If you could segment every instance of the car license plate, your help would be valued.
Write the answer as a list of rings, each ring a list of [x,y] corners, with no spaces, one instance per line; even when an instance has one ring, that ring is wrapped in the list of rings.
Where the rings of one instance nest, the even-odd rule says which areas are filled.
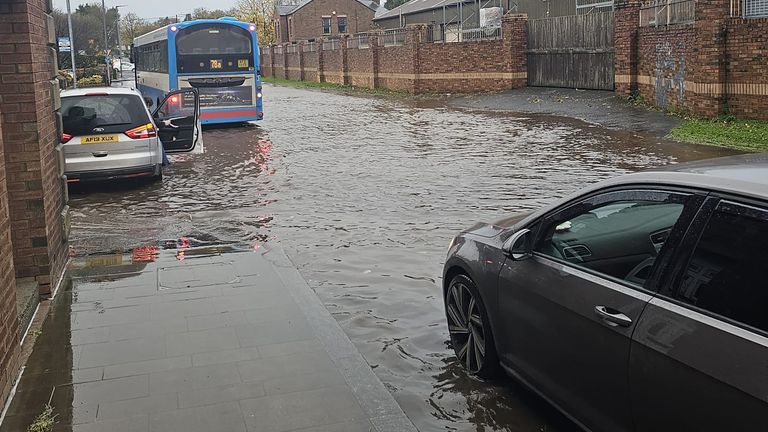
[[[104,143],[119,142],[119,135],[115,134],[116,135],[104,135],[86,136],[82,138],[81,143],[84,144],[99,144]]]

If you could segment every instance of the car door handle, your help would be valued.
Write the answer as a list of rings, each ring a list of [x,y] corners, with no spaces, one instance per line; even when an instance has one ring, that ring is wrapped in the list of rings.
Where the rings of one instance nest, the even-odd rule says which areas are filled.
[[[631,325],[632,321],[629,317],[622,313],[614,309],[606,307],[607,306],[597,305],[594,310],[596,314],[610,325],[615,326],[620,326],[627,327]]]
[[[108,156],[108,152],[104,151],[100,151],[96,152],[93,152],[92,155],[97,158],[104,157]]]

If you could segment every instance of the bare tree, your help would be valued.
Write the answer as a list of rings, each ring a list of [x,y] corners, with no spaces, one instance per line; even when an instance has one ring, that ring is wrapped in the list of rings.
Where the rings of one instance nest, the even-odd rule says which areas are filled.
[[[238,0],[236,7],[238,18],[244,21],[252,22],[256,24],[260,43],[267,44],[275,43],[276,39],[272,18],[277,4],[277,0]]]

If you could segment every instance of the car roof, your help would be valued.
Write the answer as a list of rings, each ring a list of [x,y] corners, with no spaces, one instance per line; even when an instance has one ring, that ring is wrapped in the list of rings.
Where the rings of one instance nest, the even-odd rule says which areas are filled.
[[[607,180],[595,185],[595,189],[603,188],[607,186],[640,183],[664,184],[700,188],[708,190],[747,196],[764,200],[768,200],[768,153],[746,154],[664,166]]]
[[[81,96],[85,96],[89,94],[96,93],[103,93],[119,95],[123,94],[127,94],[141,96],[139,92],[131,88],[121,87],[86,87],[88,88],[70,89],[61,91],[61,97]]]

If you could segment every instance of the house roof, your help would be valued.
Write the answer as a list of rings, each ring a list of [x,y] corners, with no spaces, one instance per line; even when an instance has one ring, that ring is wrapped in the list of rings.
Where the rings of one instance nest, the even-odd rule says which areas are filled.
[[[278,4],[276,8],[279,15],[283,16],[292,14],[311,2],[313,0],[300,0],[294,4]],[[380,5],[378,1],[372,0],[356,0],[361,4],[376,12],[378,14],[380,9],[384,9],[385,12],[387,9]]]
[[[402,15],[406,15],[428,10],[436,9],[445,6],[454,5],[460,3],[467,3],[475,0],[412,0],[381,15],[375,16],[374,20],[396,17]]]

